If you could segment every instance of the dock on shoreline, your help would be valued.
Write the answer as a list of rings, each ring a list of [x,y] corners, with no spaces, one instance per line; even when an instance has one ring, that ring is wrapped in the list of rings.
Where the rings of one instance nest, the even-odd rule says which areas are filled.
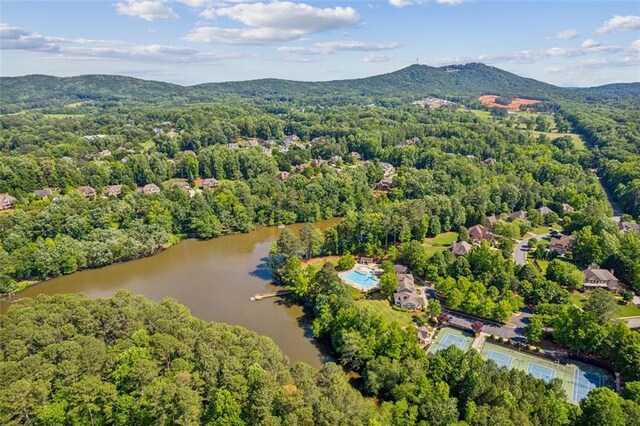
[[[269,293],[267,293],[257,294],[251,297],[250,298],[251,301],[257,301],[268,298],[285,296],[290,294],[293,292],[290,290],[277,290],[277,291]]]

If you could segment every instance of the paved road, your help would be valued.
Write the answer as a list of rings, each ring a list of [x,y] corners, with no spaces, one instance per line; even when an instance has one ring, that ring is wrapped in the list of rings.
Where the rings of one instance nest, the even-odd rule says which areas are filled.
[[[616,203],[611,195],[604,185],[602,184],[601,177],[598,177],[600,184],[604,190],[607,198],[607,200],[611,206],[613,211],[613,218],[615,222],[619,223],[621,219],[621,215],[623,214],[622,210],[618,204]]]
[[[513,258],[514,262],[518,265],[524,265],[527,263],[526,258],[526,254],[528,250],[528,243],[531,238],[541,239],[549,236],[551,233],[543,233],[545,234],[540,234],[533,236],[525,238],[518,243],[515,248],[513,254]]]

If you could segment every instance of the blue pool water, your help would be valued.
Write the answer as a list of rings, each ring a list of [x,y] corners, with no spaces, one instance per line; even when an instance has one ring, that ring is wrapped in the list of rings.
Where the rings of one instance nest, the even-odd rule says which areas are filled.
[[[352,282],[360,286],[368,289],[376,286],[379,284],[379,280],[374,276],[372,270],[365,274],[356,270],[352,270],[341,275],[342,278]]]

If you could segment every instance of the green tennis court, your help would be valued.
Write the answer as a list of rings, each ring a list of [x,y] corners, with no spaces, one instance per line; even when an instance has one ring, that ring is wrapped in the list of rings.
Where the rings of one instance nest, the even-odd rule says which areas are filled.
[[[515,350],[488,342],[486,342],[481,352],[483,359],[495,362],[498,367],[511,368],[516,368],[526,372],[534,377],[549,382],[556,378],[562,381],[564,389],[569,400],[575,404],[585,398],[591,389],[601,386],[612,386],[612,377],[604,370],[593,366],[571,361],[565,365],[554,362],[548,359]]]
[[[428,351],[434,353],[452,346],[456,346],[462,350],[466,350],[470,348],[473,341],[473,337],[459,330],[452,328],[446,327],[441,329],[432,345],[430,347]]]

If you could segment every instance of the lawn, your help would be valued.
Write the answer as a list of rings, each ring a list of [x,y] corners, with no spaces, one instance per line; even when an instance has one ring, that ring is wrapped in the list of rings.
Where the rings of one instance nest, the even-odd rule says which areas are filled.
[[[535,228],[530,231],[529,232],[536,235],[547,233],[551,231],[551,228],[550,228],[546,226],[540,226],[536,228]]]
[[[140,144],[143,150],[147,151],[151,149],[155,144],[152,139],[148,141]]]
[[[448,246],[455,242],[458,236],[457,232],[446,232],[437,235],[433,238],[427,238],[426,243],[433,246]]]
[[[549,264],[549,261],[545,260],[533,260],[533,264],[536,265],[543,274],[546,274],[546,271]]]
[[[401,327],[410,327],[413,325],[412,314],[407,312],[396,311],[391,306],[387,300],[362,300],[357,302],[359,304],[370,307],[376,312],[382,315],[384,319],[391,322],[395,321],[399,323]]]
[[[315,257],[305,261],[303,261],[303,265],[306,266],[311,265],[315,266],[319,268],[323,266],[325,263],[330,262],[337,263],[340,257],[338,256],[321,256],[319,257]]]
[[[491,113],[490,111],[480,110],[471,109],[467,111],[469,111],[471,112],[479,118],[486,119],[492,118],[491,117]]]
[[[447,247],[437,246],[425,246],[425,251],[428,257],[430,257],[437,253],[443,252],[447,250]]]
[[[625,305],[618,304],[618,311],[614,314],[614,318],[620,318],[627,317],[640,316],[640,309],[634,303],[629,303]],[[587,293],[584,294],[579,293],[570,295],[570,301],[581,308],[587,296]],[[619,300],[621,299],[617,298]]]

